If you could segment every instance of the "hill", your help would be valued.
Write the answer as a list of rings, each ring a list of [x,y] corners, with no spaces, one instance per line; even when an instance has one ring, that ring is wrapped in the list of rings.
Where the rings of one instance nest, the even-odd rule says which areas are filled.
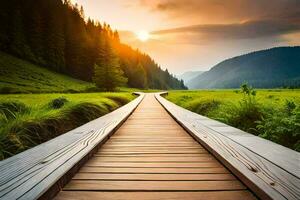
[[[32,0],[24,1],[2,1],[0,8],[0,50],[54,71],[68,75],[74,78],[90,82],[96,82],[98,87],[101,88],[113,83],[120,83],[113,87],[126,85],[130,87],[141,88],[170,89],[185,89],[184,84],[173,76],[166,70],[162,70],[160,66],[152,59],[147,55],[122,43],[117,30],[112,30],[109,24],[99,22],[89,18],[85,20],[84,9],[76,4],[73,5],[70,0],[44,0],[40,1]],[[104,73],[105,77],[101,77]]]
[[[185,84],[186,83],[187,83],[192,79],[198,76],[203,73],[205,72],[203,71],[189,71],[185,72],[182,74],[176,77],[180,80],[183,80]]]
[[[0,93],[29,93],[62,92],[82,92],[94,88],[94,84],[72,78],[68,76],[57,73],[45,68],[40,67],[31,63],[7,54],[0,51]]]
[[[300,87],[300,47],[280,47],[254,52],[232,58],[224,61],[218,64],[206,72],[189,81],[186,85],[190,88],[196,89],[205,88],[238,88],[243,82],[247,82],[254,87],[259,88],[293,87]]]

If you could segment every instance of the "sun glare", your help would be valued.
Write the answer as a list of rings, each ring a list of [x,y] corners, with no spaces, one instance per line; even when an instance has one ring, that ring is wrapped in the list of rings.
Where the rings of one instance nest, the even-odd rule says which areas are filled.
[[[138,33],[136,34],[138,39],[142,41],[143,41],[143,42],[148,40],[150,36],[148,32],[146,31],[138,31],[140,32],[136,32]]]

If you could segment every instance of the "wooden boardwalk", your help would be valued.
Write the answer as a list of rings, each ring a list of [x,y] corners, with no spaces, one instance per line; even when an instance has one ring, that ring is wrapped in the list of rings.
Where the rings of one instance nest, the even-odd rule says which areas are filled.
[[[212,155],[190,136],[164,109],[155,98],[153,94],[147,94],[144,99],[134,112],[118,130],[80,170],[55,198],[58,199],[100,199],[104,200],[113,199],[152,199],[203,199],[207,200],[212,199],[241,199],[245,200],[250,199],[255,199],[252,193]]]

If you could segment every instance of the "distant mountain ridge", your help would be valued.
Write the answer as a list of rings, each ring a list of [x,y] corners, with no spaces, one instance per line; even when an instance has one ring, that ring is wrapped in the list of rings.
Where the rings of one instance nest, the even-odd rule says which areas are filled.
[[[235,57],[225,60],[211,68],[210,70],[192,79],[185,84],[191,89],[220,88],[237,88],[244,82],[246,82],[254,87],[261,88],[271,88],[288,86],[296,87],[300,87],[300,46],[296,46],[294,47],[278,47],[260,51],[258,51]]]
[[[186,83],[190,81],[190,80],[196,77],[205,72],[206,71],[189,71],[185,72],[182,74],[176,77],[180,80],[183,80],[185,84]]]

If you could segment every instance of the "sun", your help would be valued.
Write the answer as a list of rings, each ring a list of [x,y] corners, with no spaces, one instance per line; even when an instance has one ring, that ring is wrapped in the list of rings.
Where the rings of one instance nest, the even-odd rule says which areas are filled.
[[[148,32],[144,30],[142,31],[140,31],[136,33],[138,39],[144,42],[148,40],[150,37],[150,36],[149,32]]]

